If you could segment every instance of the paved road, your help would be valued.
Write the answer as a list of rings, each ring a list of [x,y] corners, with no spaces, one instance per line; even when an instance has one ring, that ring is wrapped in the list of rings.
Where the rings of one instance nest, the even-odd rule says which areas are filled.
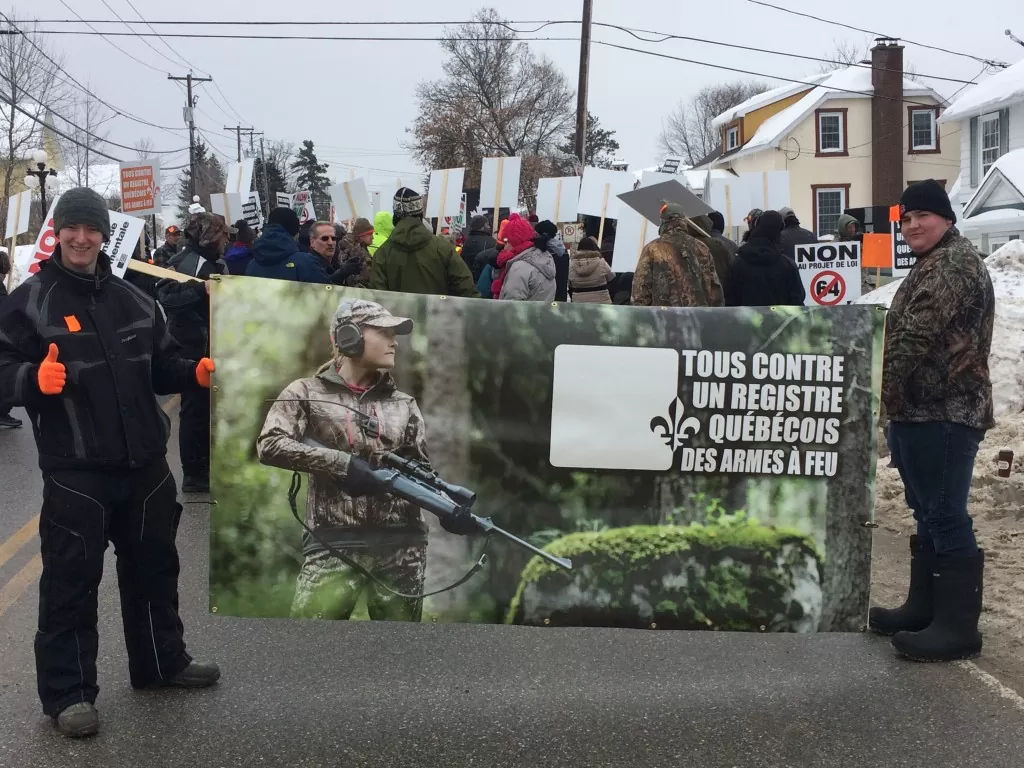
[[[1017,700],[989,689],[967,666],[920,666],[897,661],[884,641],[860,635],[781,636],[460,626],[238,620],[206,612],[207,506],[188,502],[179,539],[183,567],[182,600],[190,650],[200,658],[215,657],[225,671],[220,686],[201,692],[135,692],[129,687],[111,555],[100,597],[100,705],[104,728],[99,738],[77,743],[61,738],[40,711],[35,694],[32,649],[37,588],[33,580],[9,607],[0,604],[0,767],[105,765],[111,767],[347,766],[691,766],[752,768],[885,766],[1019,768],[1024,754],[1024,711]],[[30,432],[0,433],[0,542],[8,541],[38,510],[39,487]],[[34,537],[0,568],[0,596],[38,550]]]

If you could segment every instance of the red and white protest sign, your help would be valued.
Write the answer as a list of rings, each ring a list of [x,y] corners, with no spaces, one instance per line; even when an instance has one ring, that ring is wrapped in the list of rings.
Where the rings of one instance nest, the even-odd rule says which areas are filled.
[[[830,242],[796,245],[794,256],[806,292],[805,305],[830,307],[850,303],[861,295],[861,244],[855,241],[849,242]]]
[[[122,213],[131,215],[146,215],[159,213],[161,208],[160,179],[160,166],[158,160],[135,161],[120,164],[121,198]]]

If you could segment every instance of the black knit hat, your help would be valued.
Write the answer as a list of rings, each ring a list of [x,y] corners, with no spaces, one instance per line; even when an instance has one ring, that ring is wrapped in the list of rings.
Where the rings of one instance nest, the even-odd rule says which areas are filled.
[[[945,190],[935,179],[928,179],[908,186],[900,197],[900,213],[902,217],[907,211],[921,211],[934,213],[955,223],[957,219]]]
[[[109,210],[105,199],[92,189],[84,187],[78,187],[65,192],[59,199],[54,210],[54,231],[58,232],[65,227],[80,225],[88,225],[102,233],[105,242],[109,242],[110,228]]]
[[[538,235],[547,239],[552,239],[556,237],[558,233],[558,228],[554,223],[549,220],[543,220],[536,224],[534,228]]]
[[[282,227],[293,237],[297,236],[300,230],[299,218],[293,209],[282,206],[274,209],[270,213],[267,220],[269,224],[276,224]]]
[[[584,237],[579,243],[577,247],[577,251],[588,251],[600,253],[600,248],[596,240],[590,237]]]
[[[422,217],[424,213],[424,202],[421,195],[408,187],[402,187],[396,191],[393,200],[393,219],[396,223],[400,220],[407,217]]]

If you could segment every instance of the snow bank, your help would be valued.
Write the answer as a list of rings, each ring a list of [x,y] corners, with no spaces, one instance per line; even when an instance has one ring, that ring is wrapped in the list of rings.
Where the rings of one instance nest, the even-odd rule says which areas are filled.
[[[996,417],[1024,412],[1024,242],[1011,241],[986,258],[986,263],[996,299],[996,309],[989,365],[993,389],[994,411]],[[903,280],[899,278],[854,300],[854,304],[869,304],[890,305]]]

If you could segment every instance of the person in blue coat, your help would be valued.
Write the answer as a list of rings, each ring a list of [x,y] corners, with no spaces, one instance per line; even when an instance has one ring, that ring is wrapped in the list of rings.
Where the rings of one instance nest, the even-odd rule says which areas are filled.
[[[330,279],[322,262],[315,254],[300,251],[296,240],[300,227],[297,214],[289,208],[279,207],[270,212],[263,234],[254,244],[252,250],[252,260],[244,272],[248,276],[312,283],[329,284]]]

